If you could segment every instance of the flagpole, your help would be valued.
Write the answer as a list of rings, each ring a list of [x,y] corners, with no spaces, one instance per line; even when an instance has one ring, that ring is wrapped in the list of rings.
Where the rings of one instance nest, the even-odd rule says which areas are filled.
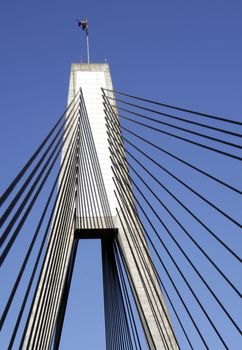
[[[86,27],[87,41],[87,56],[88,64],[90,64],[90,53],[89,38],[89,34],[88,21],[86,17],[87,29]]]
[[[80,44],[80,63],[82,63],[82,49]],[[80,41],[81,43],[81,40]]]
[[[89,35],[87,32],[87,56],[88,64],[90,64],[90,54],[89,39]]]

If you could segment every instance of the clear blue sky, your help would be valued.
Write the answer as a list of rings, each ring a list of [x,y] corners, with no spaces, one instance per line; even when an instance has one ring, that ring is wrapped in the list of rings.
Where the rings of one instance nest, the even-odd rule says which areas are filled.
[[[242,121],[242,4],[241,0],[167,1],[158,0],[142,1],[134,0],[110,1],[44,0],[40,1],[22,0],[1,0],[0,5],[0,30],[1,44],[0,67],[0,126],[0,188],[2,192],[36,147],[66,106],[70,69],[70,64],[79,62],[81,50],[85,60],[84,37],[78,28],[75,19],[88,17],[89,22],[91,61],[97,63],[107,60],[110,65],[115,88],[141,96]],[[83,339],[84,349],[103,349],[103,339],[102,330],[99,326],[103,316],[100,295],[96,290],[101,287],[99,259],[99,245],[92,242],[92,249],[88,249],[89,243],[85,243],[85,249],[80,247],[76,263],[83,266],[76,274],[85,274],[94,276],[93,280],[89,280],[94,304],[88,307],[88,292],[81,287],[81,279],[76,278],[74,282],[76,293],[71,294],[71,304],[78,312],[66,315],[70,325],[66,326],[61,349],[67,349],[67,339],[73,342],[69,349],[78,349],[78,340]],[[238,168],[224,169],[221,164],[219,172],[224,173],[225,179],[234,179],[238,186],[241,181]],[[78,321],[78,313],[86,312],[86,322]],[[79,290],[85,297],[86,304],[79,301]],[[88,258],[91,264],[90,270],[83,270]],[[232,350],[239,349],[237,341],[231,342]],[[99,285],[95,284],[95,278],[99,278]],[[239,219],[239,211],[234,215]],[[223,203],[226,198],[219,198]]]

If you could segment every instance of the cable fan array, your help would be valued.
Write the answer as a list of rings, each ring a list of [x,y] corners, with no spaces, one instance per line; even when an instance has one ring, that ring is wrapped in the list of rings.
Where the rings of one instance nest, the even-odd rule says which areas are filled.
[[[237,349],[241,341],[239,304],[241,299],[239,276],[241,267],[241,152],[242,122],[189,110],[117,91],[102,90],[107,131],[117,203],[117,217],[121,225],[162,342],[161,346],[166,350],[185,349]],[[106,230],[115,228],[83,95],[80,89],[65,111],[19,173],[1,196],[1,254],[0,261],[5,281],[1,285],[1,298],[2,302],[0,325],[5,348],[58,349],[61,341],[61,336],[78,244],[75,231],[94,229]],[[142,313],[142,306],[137,297],[127,259],[118,238],[101,240],[102,253],[106,344],[107,349],[144,349],[147,345],[144,334],[150,334],[150,327]],[[163,291],[171,317],[169,313],[159,290]]]
[[[142,228],[152,253],[152,264],[171,311],[177,338],[180,348],[202,349],[221,348],[232,349],[234,343],[240,344],[240,326],[241,316],[233,305],[239,305],[241,296],[238,276],[241,271],[241,226],[239,208],[241,208],[241,151],[242,123],[238,121],[206,114],[138,97],[121,92],[102,89],[114,176],[114,180],[118,190],[116,195],[125,211],[125,227],[132,227],[132,217],[134,212],[139,216]],[[235,181],[228,181],[221,172],[231,168]],[[123,177],[123,168],[129,169],[129,181]],[[132,192],[136,203],[132,204],[128,192]],[[134,228],[127,232],[130,240],[134,240],[131,232]],[[165,348],[170,349],[170,344],[162,344]],[[115,93],[116,97],[110,97],[109,92]],[[142,255],[142,246],[137,248]],[[124,146],[125,152],[119,152]]]
[[[53,278],[63,278],[63,261],[60,265],[60,257],[65,256],[70,239],[70,234],[75,224],[74,215],[75,211],[76,169],[80,130],[80,92],[78,92],[65,111],[16,177],[11,183],[1,197],[1,207],[3,211],[1,218],[1,226],[2,230],[1,239],[2,254],[0,258],[3,274],[8,277],[2,287],[2,299],[4,303],[0,324],[3,336],[9,338],[7,348],[12,349],[15,342],[22,348],[36,293],[42,293],[44,299],[49,292],[55,294],[53,290],[43,290],[43,286],[51,281],[43,281],[40,290],[40,278],[46,259],[48,263],[47,268],[51,271],[55,271]],[[53,305],[49,305],[45,315],[51,321]],[[52,240],[54,231],[58,231],[55,241]],[[40,334],[44,331],[40,328]]]
[[[2,251],[0,259],[5,280],[1,287],[1,293],[3,304],[0,323],[3,347],[8,349],[19,348],[34,349],[59,348],[77,250],[81,230],[113,228],[113,222],[98,158],[82,91],[79,90],[65,111],[19,173],[1,196],[1,207],[3,211],[1,218],[1,243]],[[116,328],[107,321],[106,326],[106,334],[112,334],[112,341],[107,336],[107,348],[112,349],[119,343],[122,348],[134,349],[139,339],[138,331],[134,336],[133,330],[136,326],[131,306],[132,301],[128,292],[128,279],[124,277],[123,260],[118,243],[111,240],[103,240],[102,244],[104,281],[105,299],[105,314],[109,317],[111,311],[116,311],[118,299],[118,308]],[[115,296],[110,304],[110,293]],[[120,324],[123,332],[120,339]],[[79,235],[78,239],[75,234],[78,229]],[[127,333],[130,337],[127,343]]]

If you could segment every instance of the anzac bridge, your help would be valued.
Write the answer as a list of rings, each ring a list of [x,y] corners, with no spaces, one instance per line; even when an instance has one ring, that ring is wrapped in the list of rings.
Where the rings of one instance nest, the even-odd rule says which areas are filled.
[[[2,272],[1,293],[1,349],[59,349],[78,246],[85,239],[101,239],[102,270],[106,345],[106,349],[155,349],[159,350],[194,349],[242,349],[240,325],[242,319],[241,306],[241,203],[241,151],[242,123],[237,120],[198,112],[114,90],[108,64],[72,64],[67,108],[35,151],[1,196],[1,268]],[[95,336],[95,328],[89,333]]]

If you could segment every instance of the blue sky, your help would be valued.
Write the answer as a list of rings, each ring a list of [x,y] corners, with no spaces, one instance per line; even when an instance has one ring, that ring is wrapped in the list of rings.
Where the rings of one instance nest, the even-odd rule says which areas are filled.
[[[1,92],[0,107],[1,126],[0,131],[1,182],[0,187],[2,192],[28,158],[66,106],[70,70],[70,64],[79,62],[81,52],[85,62],[84,34],[79,31],[75,19],[88,17],[89,22],[91,62],[97,63],[106,61],[110,64],[114,87],[119,90],[172,104],[242,121],[241,105],[242,97],[242,40],[242,4],[241,0],[168,1],[156,0],[144,1],[78,0],[6,1],[2,0],[0,4],[0,30],[1,44],[0,67],[0,88]],[[77,264],[82,267],[74,276],[93,275],[93,280],[88,279],[95,304],[87,304],[91,300],[90,293],[81,286],[81,281],[76,276],[73,282],[75,292],[71,291],[70,310],[78,309],[80,314],[86,312],[86,322],[78,320],[78,313],[66,314],[70,324],[64,329],[62,349],[66,349],[67,340],[72,341],[72,349],[77,348],[78,341],[83,340],[85,349],[102,349],[104,340],[102,330],[99,325],[103,318],[101,296],[96,290],[101,287],[99,249],[98,243],[87,243],[79,248]],[[216,170],[224,179],[233,180],[238,187],[241,182],[239,167],[226,166],[221,162]],[[236,217],[240,218],[237,202],[230,196],[228,204],[222,194],[218,194],[219,202],[229,206],[232,202]],[[73,324],[81,323],[80,332],[76,326],[73,334]],[[238,349],[236,339],[231,345],[234,350]],[[190,159],[198,159],[195,150]],[[84,268],[89,258],[90,270]],[[230,243],[235,246],[237,241],[232,238]],[[79,298],[79,287],[83,298]]]
[[[106,1],[47,1],[35,2],[26,0],[21,2],[15,1],[1,1],[1,82],[1,141],[8,152],[8,157],[1,147],[1,156],[4,161],[7,179],[18,169],[42,136],[49,127],[51,123],[65,108],[71,62],[79,62],[81,47],[83,52],[84,37],[80,35],[75,19],[88,17],[90,24],[91,58],[92,62],[104,62],[106,57],[111,67],[114,85],[121,90],[156,99],[216,114],[239,118],[241,109],[241,83],[242,79],[241,62],[242,51],[241,44],[241,2],[237,0],[229,2],[225,1],[169,1],[124,1],[120,2]],[[9,135],[13,135],[16,144],[21,144],[21,149],[16,150]],[[16,155],[14,163],[8,161],[10,153]]]

